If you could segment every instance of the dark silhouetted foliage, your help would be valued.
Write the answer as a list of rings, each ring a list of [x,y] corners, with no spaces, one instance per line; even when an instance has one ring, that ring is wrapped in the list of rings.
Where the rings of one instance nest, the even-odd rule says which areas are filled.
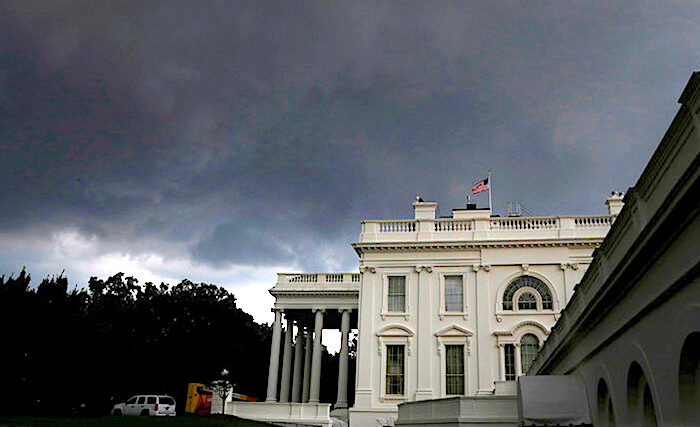
[[[254,323],[253,317],[237,308],[234,296],[219,286],[185,280],[172,287],[147,283],[141,286],[136,279],[119,273],[105,280],[90,278],[87,288],[69,290],[67,277],[60,276],[44,279],[34,290],[30,285],[30,276],[24,270],[16,277],[0,277],[0,320],[3,332],[0,413],[34,415],[104,415],[117,403],[135,394],[146,393],[168,394],[176,398],[179,410],[183,411],[188,382],[207,383],[218,376],[224,367],[243,394],[264,398],[270,349],[271,327]]]

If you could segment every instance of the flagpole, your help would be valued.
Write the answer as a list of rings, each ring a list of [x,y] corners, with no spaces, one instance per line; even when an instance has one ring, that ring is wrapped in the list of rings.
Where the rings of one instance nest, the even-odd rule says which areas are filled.
[[[489,204],[489,210],[491,211],[490,214],[493,214],[492,205],[492,193],[491,195],[492,184],[491,171],[489,170],[487,175],[488,177],[488,184]]]

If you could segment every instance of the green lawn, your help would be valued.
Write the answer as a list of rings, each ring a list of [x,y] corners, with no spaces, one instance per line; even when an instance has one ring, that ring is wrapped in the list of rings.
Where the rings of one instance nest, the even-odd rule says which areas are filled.
[[[54,426],[56,425],[77,427],[82,426],[97,427],[108,426],[184,426],[223,426],[248,427],[260,427],[271,425],[252,421],[244,420],[229,416],[213,416],[207,417],[181,416],[164,418],[148,417],[111,417],[96,418],[78,417],[73,418],[65,417],[0,417],[0,427],[11,426]]]

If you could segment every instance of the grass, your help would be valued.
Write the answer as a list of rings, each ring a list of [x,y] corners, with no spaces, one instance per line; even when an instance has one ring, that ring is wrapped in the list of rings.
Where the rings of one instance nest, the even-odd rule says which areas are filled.
[[[187,416],[182,416],[162,418],[158,417],[118,417],[112,416],[100,418],[76,417],[0,417],[0,427],[11,426],[72,426],[76,427],[83,426],[91,427],[114,426],[166,426],[170,427],[183,426],[215,426],[254,427],[271,426],[268,424],[241,419],[231,416],[214,415],[209,417]]]

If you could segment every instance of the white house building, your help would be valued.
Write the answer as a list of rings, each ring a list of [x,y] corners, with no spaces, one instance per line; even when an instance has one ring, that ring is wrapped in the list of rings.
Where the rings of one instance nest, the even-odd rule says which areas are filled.
[[[512,381],[527,370],[590,263],[592,252],[602,241],[623,204],[621,195],[615,194],[607,199],[608,211],[604,216],[492,217],[490,209],[477,209],[475,205],[453,210],[450,218],[436,218],[437,202],[413,202],[413,219],[364,221],[358,241],[352,245],[359,257],[359,273],[325,273],[279,274],[277,283],[270,291],[276,301],[266,403],[232,403],[228,411],[238,416],[268,421],[330,425],[330,404],[319,403],[320,381],[338,381],[338,394],[334,409],[347,409],[348,332],[357,327],[358,339],[355,403],[348,413],[351,425],[393,425],[399,403],[457,395],[492,395],[496,381]],[[326,378],[320,370],[322,329],[341,329],[339,378]],[[295,339],[292,325],[299,327]]]
[[[436,219],[437,203],[417,202],[413,204],[415,216],[408,220],[363,222],[359,242],[353,245],[360,258],[360,267],[358,331],[359,335],[355,403],[349,412],[351,425],[392,424],[397,414],[397,404],[407,401],[431,399],[455,395],[492,395],[497,381],[511,381],[528,369],[591,261],[592,252],[603,240],[622,205],[622,197],[616,194],[607,199],[608,213],[600,216],[492,217],[489,209],[454,209],[451,217]]]

